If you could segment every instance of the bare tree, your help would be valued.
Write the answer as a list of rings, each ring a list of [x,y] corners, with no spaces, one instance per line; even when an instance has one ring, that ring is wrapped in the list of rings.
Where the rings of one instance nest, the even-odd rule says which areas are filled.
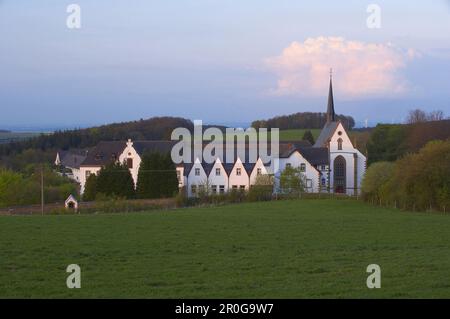
[[[428,120],[431,121],[437,121],[444,120],[444,112],[441,110],[437,110],[430,112],[428,115]]]
[[[412,124],[416,123],[425,122],[427,121],[427,115],[423,110],[419,109],[414,109],[416,110],[410,110],[408,115],[406,121],[408,124]]]

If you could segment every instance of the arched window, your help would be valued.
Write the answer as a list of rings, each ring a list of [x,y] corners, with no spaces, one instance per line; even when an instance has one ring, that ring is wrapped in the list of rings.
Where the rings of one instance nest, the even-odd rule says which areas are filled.
[[[343,156],[338,156],[334,161],[334,188],[336,193],[345,193],[346,189],[346,162]]]
[[[340,137],[337,142],[338,144],[338,150],[342,150],[342,145],[343,141]]]

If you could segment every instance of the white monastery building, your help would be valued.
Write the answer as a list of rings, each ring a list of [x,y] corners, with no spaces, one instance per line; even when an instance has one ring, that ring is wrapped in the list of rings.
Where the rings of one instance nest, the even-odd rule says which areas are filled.
[[[280,142],[278,159],[271,158],[271,163],[263,163],[259,156],[254,164],[246,161],[249,157],[241,158],[234,154],[234,163],[225,163],[226,151],[212,163],[206,163],[197,158],[192,158],[191,163],[184,163],[176,165],[177,174],[180,188],[186,191],[188,196],[194,196],[207,187],[209,192],[215,194],[225,193],[231,190],[247,190],[255,183],[256,177],[260,174],[270,174],[274,176],[276,185],[282,171],[288,166],[299,168],[304,176],[307,192],[326,192],[345,193],[351,195],[358,193],[366,168],[366,157],[354,147],[342,123],[335,120],[334,104],[332,82],[330,77],[327,113],[327,121],[314,145],[304,141],[286,142]],[[86,154],[80,155],[65,151],[58,152],[55,163],[69,171],[67,175],[80,184],[80,190],[83,194],[86,181],[90,174],[97,174],[104,166],[112,161],[126,163],[136,185],[141,161],[143,154],[154,152],[170,153],[173,146],[179,141],[129,141],[107,141],[101,142]],[[275,159],[279,164],[277,168],[273,165]]]

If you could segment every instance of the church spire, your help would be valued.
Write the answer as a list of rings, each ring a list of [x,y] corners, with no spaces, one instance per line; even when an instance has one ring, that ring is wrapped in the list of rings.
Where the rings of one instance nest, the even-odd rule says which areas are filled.
[[[334,101],[333,97],[332,82],[332,69],[330,69],[330,75],[329,94],[328,98],[327,117],[327,123],[335,121]]]

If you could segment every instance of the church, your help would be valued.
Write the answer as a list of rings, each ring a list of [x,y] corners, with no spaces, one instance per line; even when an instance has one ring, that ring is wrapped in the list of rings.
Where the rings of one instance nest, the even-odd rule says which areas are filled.
[[[314,145],[304,141],[280,142],[278,156],[265,163],[259,158],[254,162],[249,162],[248,157],[242,158],[235,156],[232,163],[225,162],[227,149],[211,163],[207,163],[197,158],[192,158],[190,163],[182,163],[176,165],[177,174],[180,190],[184,190],[188,196],[192,197],[196,196],[207,188],[208,193],[215,194],[225,193],[231,190],[248,190],[255,182],[258,175],[267,174],[274,176],[274,192],[277,192],[281,174],[287,166],[298,168],[303,175],[306,192],[313,193],[341,193],[351,195],[359,194],[360,187],[366,168],[366,158],[352,143],[342,123],[336,120],[334,104],[332,81],[330,76],[327,111],[326,116],[327,121]],[[83,193],[87,178],[92,174],[97,174],[104,166],[112,161],[119,162],[126,164],[136,185],[142,156],[147,153],[155,152],[170,153],[177,141],[104,141],[82,155],[69,152],[61,151],[57,154],[55,164],[71,172],[68,176],[80,184],[80,192]]]

